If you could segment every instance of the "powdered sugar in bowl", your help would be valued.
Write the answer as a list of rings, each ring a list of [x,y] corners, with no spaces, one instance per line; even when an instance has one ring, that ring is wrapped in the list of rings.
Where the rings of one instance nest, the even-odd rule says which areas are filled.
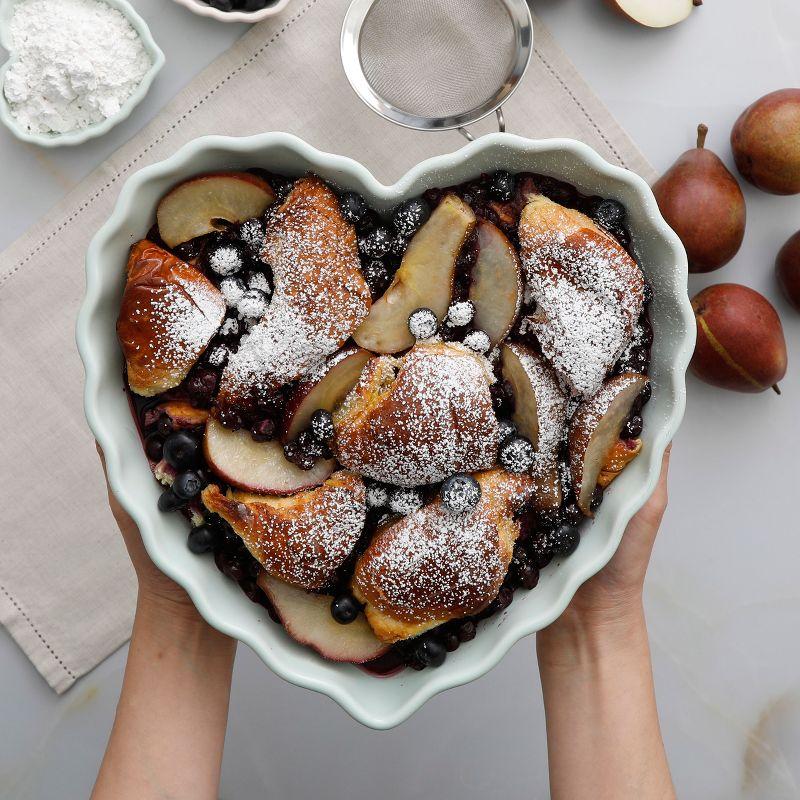
[[[164,62],[164,54],[154,41],[146,24],[126,0],[71,0],[55,3],[51,0],[0,0],[0,43],[9,53],[9,59],[0,69],[0,119],[18,139],[45,147],[79,144],[104,134],[127,117],[144,97]],[[85,31],[86,35],[61,36],[68,28]],[[105,57],[104,44],[121,58],[110,60]],[[51,12],[55,18],[52,29],[48,22]],[[81,44],[80,50],[73,49],[76,38]],[[45,60],[48,69],[39,68]]]

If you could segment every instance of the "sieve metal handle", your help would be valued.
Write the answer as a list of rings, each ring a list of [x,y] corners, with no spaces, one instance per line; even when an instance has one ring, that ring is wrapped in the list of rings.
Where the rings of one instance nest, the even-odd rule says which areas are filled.
[[[498,127],[500,132],[506,132],[506,126],[503,112],[501,104],[496,110],[496,114],[498,122]],[[470,142],[475,141],[475,137],[465,126],[460,126],[456,129]]]

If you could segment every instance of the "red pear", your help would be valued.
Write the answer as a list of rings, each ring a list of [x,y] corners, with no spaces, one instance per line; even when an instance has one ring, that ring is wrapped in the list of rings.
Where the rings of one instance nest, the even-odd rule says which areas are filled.
[[[675,163],[652,187],[663,217],[678,235],[687,251],[690,271],[697,273],[713,271],[728,263],[740,249],[745,232],[746,210],[744,198],[739,183],[716,154],[704,147],[708,128],[701,124],[698,128],[697,147],[685,152]]]
[[[777,384],[785,376],[787,365],[787,352],[782,326],[777,313],[769,301],[756,291],[741,285],[729,283],[707,287],[691,300],[697,323],[697,343],[691,364],[692,370],[699,378],[715,386],[741,392],[761,392],[771,387],[780,395]]]
[[[763,97],[746,109],[736,123],[730,138],[737,167],[745,179],[764,191],[781,195],[800,194],[800,88],[791,88],[777,91]]]
[[[778,255],[776,261],[776,277],[785,295],[794,308],[800,311],[800,230],[785,243]]]

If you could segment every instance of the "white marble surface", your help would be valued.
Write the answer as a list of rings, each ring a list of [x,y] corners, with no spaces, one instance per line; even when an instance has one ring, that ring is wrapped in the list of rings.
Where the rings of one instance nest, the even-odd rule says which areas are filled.
[[[657,545],[646,589],[662,725],[680,797],[690,800],[774,800],[800,797],[800,646],[796,633],[800,602],[796,565],[800,547],[795,510],[799,474],[800,315],[793,314],[773,284],[772,263],[778,247],[800,224],[800,198],[774,198],[747,188],[749,224],[745,245],[735,261],[718,274],[690,280],[693,291],[716,281],[741,281],[767,294],[783,315],[791,361],[783,396],[727,394],[689,379],[689,409],[674,450],[670,508]],[[222,785],[223,798],[268,797],[303,800],[310,797],[477,798],[496,796],[546,798],[547,783],[542,710],[531,640],[521,641],[492,673],[473,684],[438,697],[401,728],[381,735],[359,727],[329,700],[285,684],[266,670],[244,647],[239,651]],[[768,90],[800,85],[800,7],[795,0],[710,0],[684,25],[659,33],[637,29],[607,13],[599,0],[538,0],[535,7],[579,68],[660,171],[692,142],[694,126],[701,120],[711,125],[709,144],[730,161],[727,134],[741,108]],[[60,699],[51,692],[8,637],[0,633],[0,716],[4,733],[0,747],[0,798],[85,797],[92,785],[114,709],[126,653],[120,651]],[[232,42],[242,30],[197,19],[166,0],[134,0],[167,54],[168,63],[153,91],[134,116],[106,138],[76,149],[46,153],[17,142],[1,129],[0,248],[11,241],[107,155],[146,122],[197,71]]]

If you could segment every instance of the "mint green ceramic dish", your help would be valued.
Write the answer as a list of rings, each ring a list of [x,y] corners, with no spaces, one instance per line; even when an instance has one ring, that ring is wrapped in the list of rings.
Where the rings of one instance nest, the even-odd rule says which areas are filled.
[[[140,37],[151,61],[151,66],[139,85],[116,115],[82,129],[65,133],[34,134],[24,130],[13,116],[8,102],[3,91],[6,73],[15,59],[15,55],[11,48],[9,29],[14,7],[21,0],[0,0],[0,45],[10,53],[9,58],[0,68],[0,120],[20,140],[47,148],[78,145],[105,134],[129,116],[137,105],[144,99],[154,79],[165,63],[165,56],[155,41],[146,23],[127,0],[103,0],[110,6],[120,11],[128,20]]]
[[[663,220],[648,185],[637,175],[608,163],[585,144],[563,139],[534,141],[507,134],[488,135],[451,154],[424,161],[390,187],[379,183],[363,165],[344,157],[319,152],[296,137],[278,132],[246,138],[206,137],[191,142],[167,160],[141,170],[125,183],[113,214],[93,239],[86,257],[87,288],[77,327],[77,340],[86,371],[85,406],[88,423],[105,452],[110,482],[116,495],[137,522],[154,563],[186,588],[202,615],[216,628],[248,644],[274,672],[291,682],[328,695],[365,725],[384,729],[400,724],[435,694],[478,678],[496,665],[516,641],[548,625],[561,614],[580,585],[610,561],[628,521],[651,493],[658,478],[663,451],[678,429],[685,405],[685,372],[694,347],[695,323],[687,295],[687,258],[679,240]],[[351,665],[328,662],[294,641],[215,567],[212,558],[193,556],[186,547],[187,526],[183,517],[160,514],[156,506],[160,486],[153,481],[123,389],[123,359],[114,333],[130,244],[144,236],[152,223],[158,199],[176,183],[199,172],[260,166],[293,176],[313,171],[340,187],[360,192],[376,208],[386,212],[399,202],[432,187],[452,185],[492,170],[535,171],[564,179],[586,192],[617,199],[626,205],[637,255],[656,295],[650,310],[655,336],[652,357],[653,398],[645,409],[644,450],[607,492],[605,501],[574,555],[543,570],[538,588],[519,592],[509,609],[482,622],[477,639],[450,655],[443,667],[379,679]]]

